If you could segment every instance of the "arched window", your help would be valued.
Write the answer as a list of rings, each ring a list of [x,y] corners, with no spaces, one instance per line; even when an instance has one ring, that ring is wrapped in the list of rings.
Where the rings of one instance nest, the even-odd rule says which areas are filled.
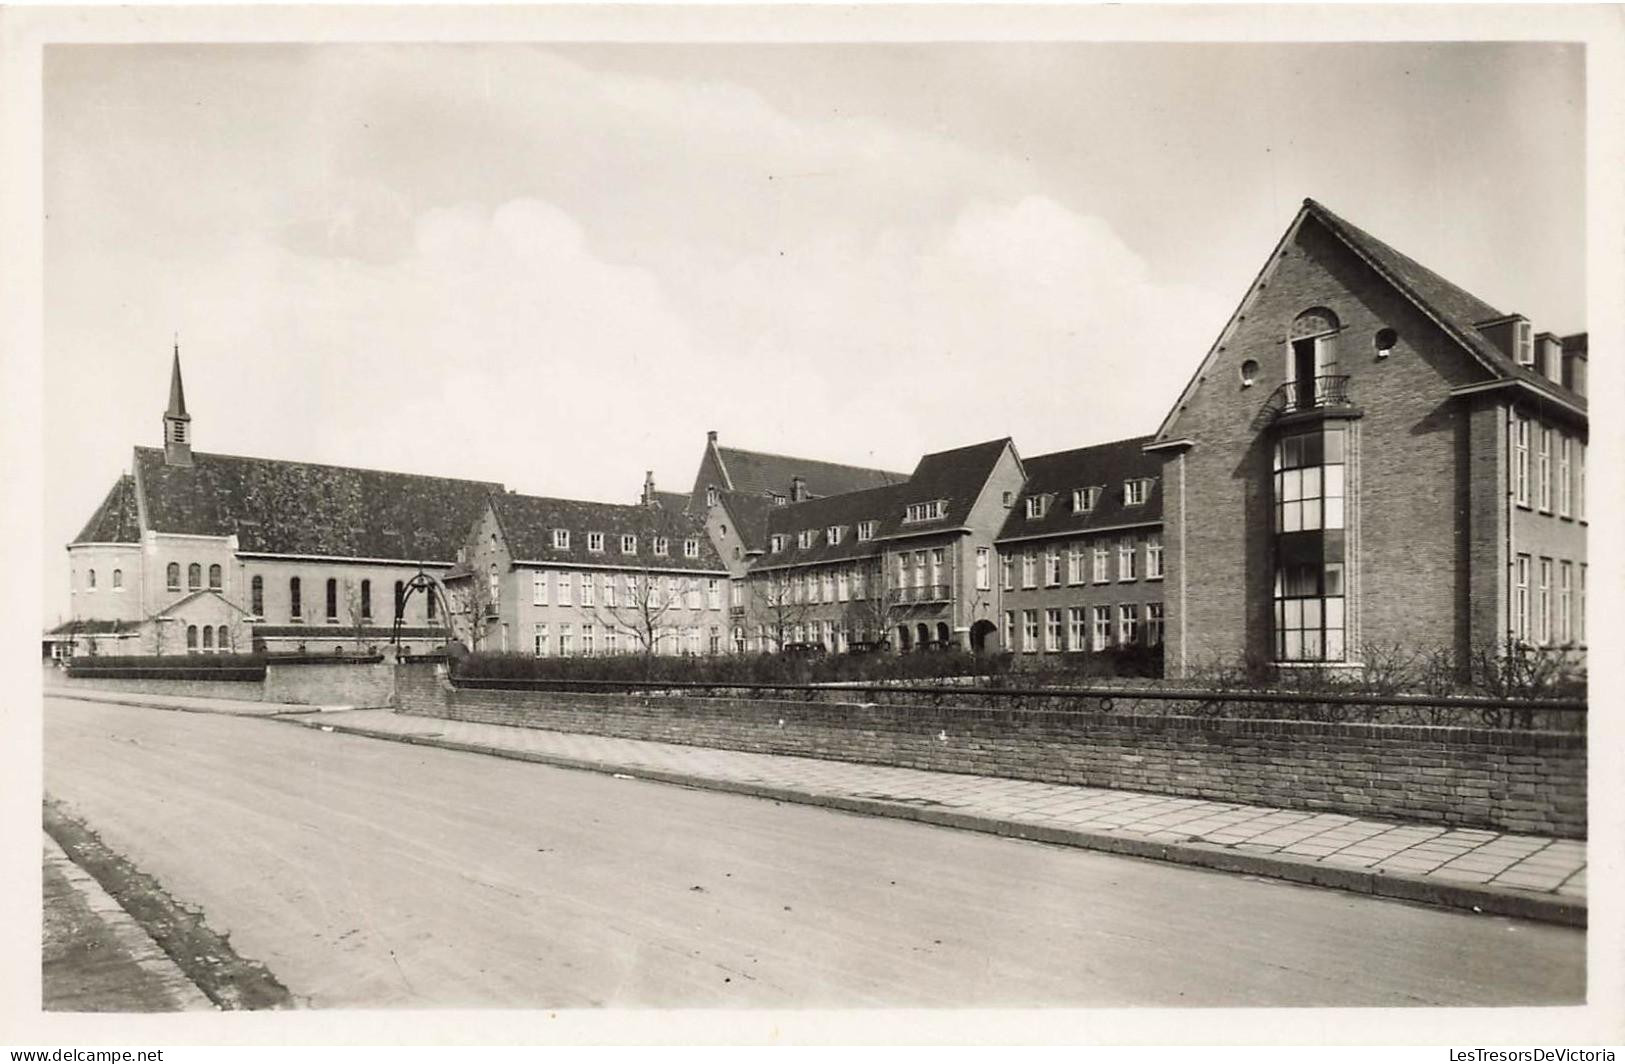
[[[96,573],[94,569],[90,569],[87,573],[87,589],[94,591],[97,586]]]
[[[264,614],[264,585],[263,576],[256,575],[251,578],[251,606],[250,611],[253,616],[261,618]]]
[[[180,567],[178,563],[172,562],[168,564],[166,571],[166,586],[169,591],[179,591],[181,588],[181,582]]]
[[[112,573],[112,588],[115,590],[122,590],[123,586],[122,569],[114,569]]]
[[[208,576],[210,589],[215,590],[221,590],[223,586],[222,577],[222,567],[218,564],[212,564],[209,568]]]
[[[438,616],[438,605],[434,586],[429,586],[424,589],[426,614],[428,622],[432,624],[437,622]]]
[[[336,621],[338,617],[338,587],[336,578],[329,578],[326,582],[326,608],[325,613],[327,621]]]
[[[187,626],[186,633],[186,645],[188,653],[196,653],[198,645],[198,629],[196,625]]]
[[[230,649],[229,630],[224,624],[216,628],[217,638],[216,640],[218,652],[225,653]]]
[[[360,607],[361,615],[364,620],[370,620],[372,616],[371,599],[371,584],[370,579],[362,579],[360,586]]]
[[[202,650],[208,653],[214,649],[214,629],[206,624],[202,629]]]
[[[290,598],[290,616],[293,621],[297,622],[302,619],[302,589],[300,577],[292,577],[289,582]]]
[[[1326,308],[1316,307],[1301,312],[1292,322],[1289,335],[1287,379],[1294,384],[1288,409],[1305,409],[1336,404],[1342,400],[1347,378],[1338,374],[1336,340],[1340,324],[1335,314]]]
[[[202,566],[198,563],[190,563],[187,571],[188,579],[188,590],[196,590],[202,588]]]
[[[394,586],[394,619],[401,620],[404,615],[404,600],[405,594],[403,581],[396,580]]]

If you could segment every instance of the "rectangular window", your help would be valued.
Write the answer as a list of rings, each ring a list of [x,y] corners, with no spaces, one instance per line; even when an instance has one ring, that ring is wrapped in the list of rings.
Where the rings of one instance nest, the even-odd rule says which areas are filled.
[[[561,623],[559,627],[559,653],[561,657],[573,656],[575,652],[575,641],[572,623]]]
[[[1559,597],[1557,615],[1557,637],[1560,644],[1569,645],[1573,640],[1573,562],[1563,561],[1560,566]]]
[[[581,576],[580,591],[580,606],[585,607],[594,607],[596,597],[596,575],[584,572]]]
[[[1578,598],[1576,612],[1575,631],[1576,641],[1583,646],[1586,642],[1586,595],[1587,573],[1588,566],[1584,563],[1580,563],[1579,570]]]
[[[653,551],[656,556],[666,557],[669,552],[669,538],[656,535],[653,539]]]
[[[1341,427],[1284,437],[1276,443],[1274,452],[1275,531],[1292,532],[1344,528],[1345,434]]]
[[[371,580],[363,579],[360,585],[360,612],[363,620],[371,620],[372,614]]]
[[[1148,478],[1137,478],[1124,481],[1124,506],[1142,506],[1147,500],[1152,480]]]
[[[1039,641],[1039,628],[1038,611],[1035,609],[1023,610],[1023,652],[1032,653],[1038,651]]]
[[[853,567],[851,574],[851,596],[853,600],[864,600],[866,593],[866,577],[864,567]]]
[[[538,623],[534,625],[533,636],[533,652],[536,657],[549,657],[549,632],[548,625],[544,623]]]
[[[1513,429],[1513,451],[1512,472],[1515,502],[1519,505],[1528,507],[1530,501],[1529,484],[1530,475],[1529,462],[1529,444],[1530,422],[1524,417],[1515,417]]]
[[[1091,649],[1096,652],[1104,651],[1111,643],[1111,611],[1109,606],[1097,605],[1092,608],[1091,622],[1092,626],[1091,637]]]
[[[843,539],[844,526],[833,525],[826,528],[826,534],[827,540],[830,545],[839,545]]]
[[[1003,637],[1005,649],[1012,652],[1019,649],[1016,642],[1015,615],[1014,611],[1004,611],[1004,626]]]
[[[689,538],[684,540],[684,558],[697,559],[700,553],[699,540],[696,538]]]
[[[562,606],[568,606],[573,605],[573,595],[575,575],[571,573],[565,572],[559,574],[557,589],[557,603]]]
[[[1340,562],[1322,565],[1290,565],[1279,568],[1276,573],[1274,591],[1275,647],[1277,661],[1342,661],[1345,655],[1344,567]]]
[[[1067,584],[1076,585],[1084,582],[1085,562],[1085,552],[1082,542],[1073,542],[1068,546],[1067,563]]]
[[[1072,508],[1075,513],[1088,513],[1093,511],[1096,507],[1100,490],[1098,487],[1088,487],[1074,490],[1072,496]]]
[[[1140,640],[1140,623],[1139,608],[1137,604],[1120,604],[1119,609],[1119,646],[1135,646]]]
[[[706,587],[706,603],[708,610],[721,610],[721,580],[714,578],[707,578]]]
[[[1146,558],[1146,579],[1160,579],[1164,577],[1162,537],[1160,533],[1150,533],[1147,538],[1145,550]]]
[[[1146,645],[1151,646],[1157,646],[1163,644],[1164,632],[1164,603],[1146,603]]]
[[[1119,541],[1118,562],[1118,581],[1132,581],[1137,579],[1137,544],[1132,536],[1125,536]]]
[[[814,530],[802,530],[798,535],[798,547],[801,549],[809,549],[814,545],[816,534]]]
[[[915,551],[913,555],[913,579],[915,588],[922,588],[926,586],[927,556],[926,551]]]
[[[1537,489],[1538,508],[1543,512],[1551,512],[1552,433],[1549,427],[1541,425],[1538,438]]]
[[[1573,441],[1566,435],[1560,435],[1559,442],[1557,479],[1558,497],[1558,514],[1563,517],[1570,517],[1572,513],[1572,449]]]
[[[976,551],[975,566],[975,589],[980,590],[991,590],[990,566],[991,562],[991,550],[987,547],[977,547]]]
[[[1060,608],[1048,608],[1045,612],[1045,651],[1054,652],[1061,650],[1062,630],[1062,612]]]
[[[552,545],[554,549],[565,550],[569,549],[570,543],[570,534],[568,530],[562,529],[554,529],[552,533]]]
[[[670,576],[666,577],[666,601],[674,606],[682,602],[682,591],[680,587],[678,578]]]
[[[1575,512],[1576,518],[1582,521],[1586,520],[1586,457],[1587,445],[1583,442],[1576,441],[1576,445]]]
[[[338,603],[337,580],[330,577],[326,583],[326,619],[330,622],[336,622],[338,618]]]
[[[637,555],[637,539],[636,535],[621,535],[621,552],[625,555]]]
[[[691,626],[686,628],[685,633],[686,650],[689,655],[699,655],[701,648],[701,633],[698,627]]]
[[[533,605],[544,606],[549,603],[549,589],[550,573],[546,570],[533,572]]]
[[[1052,546],[1047,549],[1045,563],[1046,586],[1054,587],[1061,585],[1061,555],[1059,546]]]
[[[770,538],[770,551],[773,553],[781,553],[784,549],[786,538],[785,534],[773,534]]]
[[[616,589],[616,580],[613,574],[605,573],[603,577],[602,600],[605,607],[613,610],[617,606]]]
[[[1033,588],[1037,586],[1037,560],[1035,554],[1031,551],[1026,551],[1022,557],[1022,588]]]
[[[906,523],[915,523],[942,519],[945,515],[945,500],[933,500],[933,501],[911,504],[907,506],[904,519]]]
[[[720,628],[714,625],[709,627],[708,632],[708,651],[711,655],[715,655],[721,652],[721,641]]]
[[[617,629],[606,625],[603,635],[603,646],[605,655],[615,655],[620,652],[619,639],[619,633]]]
[[[814,573],[805,573],[806,591],[806,601],[815,604],[820,601],[820,585],[818,575]]]
[[[1034,495],[1026,498],[1026,518],[1031,519],[1040,519],[1044,517],[1047,511],[1048,495]]]
[[[1068,626],[1067,649],[1074,651],[1081,651],[1087,649],[1086,614],[1084,607],[1068,607]]]
[[[1110,550],[1106,543],[1102,542],[1096,544],[1093,550],[1093,571],[1092,578],[1095,583],[1106,583],[1109,578],[1108,573]]]
[[[1529,555],[1518,555],[1516,559],[1514,587],[1510,625],[1513,638],[1519,642],[1527,642],[1529,634],[1529,603],[1530,559]]]
[[[1004,590],[1014,590],[1014,559],[1010,556],[1006,555],[1001,557],[1001,582]]]
[[[600,553],[604,552],[604,534],[601,532],[589,532],[587,538],[587,544],[589,552]]]
[[[1552,570],[1553,564],[1551,558],[1539,558],[1539,592],[1537,602],[1536,627],[1536,639],[1539,644],[1546,645],[1551,641]]]
[[[876,531],[877,522],[871,520],[860,522],[857,526],[857,541],[868,541],[873,539]]]
[[[595,625],[585,622],[582,626],[581,635],[581,649],[584,656],[593,656],[596,650],[595,643]]]

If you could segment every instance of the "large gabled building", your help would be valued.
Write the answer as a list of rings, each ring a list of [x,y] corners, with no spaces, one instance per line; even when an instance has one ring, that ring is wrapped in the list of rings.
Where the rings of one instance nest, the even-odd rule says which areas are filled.
[[[1168,673],[1179,676],[1212,659],[1249,658],[1261,664],[1359,667],[1373,654],[1445,652],[1456,660],[1522,645],[1585,647],[1587,337],[1538,332],[1529,320],[1494,307],[1307,199],[1146,448],[1163,460]]]
[[[474,519],[501,484],[194,451],[177,350],[174,359],[161,448],[136,447],[130,473],[121,475],[79,535],[70,544],[70,618],[47,635],[67,654],[224,652],[258,649],[322,652],[378,647],[390,640],[399,591],[420,571],[435,575],[449,571]],[[402,638],[426,646],[445,639],[445,620],[431,600],[419,595],[407,601]]]

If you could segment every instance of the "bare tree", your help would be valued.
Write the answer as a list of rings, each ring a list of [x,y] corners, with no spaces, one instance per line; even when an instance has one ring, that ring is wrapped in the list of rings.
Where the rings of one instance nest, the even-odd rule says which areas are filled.
[[[889,640],[894,626],[902,619],[906,608],[885,585],[885,568],[882,560],[864,564],[863,597],[849,602],[848,615],[853,628],[871,633],[874,640]]]
[[[470,572],[465,579],[458,580],[455,587],[448,585],[451,600],[449,604],[455,614],[449,619],[452,632],[464,640],[470,651],[478,652],[486,640],[489,624],[496,614],[498,601],[489,574],[475,570]],[[397,603],[395,608],[400,610],[401,604]]]
[[[357,653],[364,653],[367,623],[370,619],[370,603],[364,602],[360,587],[355,581],[345,579],[345,607],[350,623]]]
[[[593,606],[578,606],[578,611],[617,634],[626,636],[643,659],[646,674],[663,638],[670,629],[673,611],[684,609],[685,600],[697,590],[696,577],[673,573],[665,565],[675,544],[680,551],[683,539],[692,538],[696,531],[683,522],[680,515],[668,512],[654,499],[646,486],[641,518],[636,523],[639,548],[637,566],[612,588],[596,598]]]
[[[796,626],[804,623],[810,611],[810,604],[804,591],[804,584],[786,569],[775,569],[751,576],[749,583],[749,594],[755,615],[760,617],[765,637],[773,643],[771,649],[776,652],[782,650]]]

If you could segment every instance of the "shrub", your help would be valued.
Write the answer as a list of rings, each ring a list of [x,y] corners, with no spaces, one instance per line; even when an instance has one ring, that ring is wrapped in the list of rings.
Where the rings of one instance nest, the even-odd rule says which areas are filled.
[[[68,664],[77,672],[88,672],[105,669],[149,668],[206,670],[256,668],[263,669],[268,659],[266,654],[132,655],[96,655],[73,657]]]

